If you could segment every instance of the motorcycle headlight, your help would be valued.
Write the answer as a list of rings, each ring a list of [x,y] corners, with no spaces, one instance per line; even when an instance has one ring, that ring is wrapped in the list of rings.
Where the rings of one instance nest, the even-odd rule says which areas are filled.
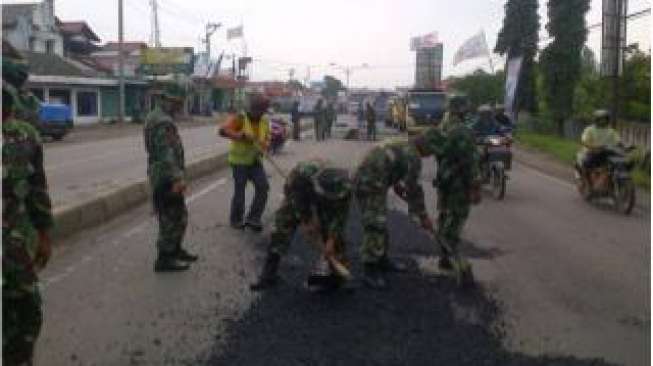
[[[498,146],[502,144],[502,138],[500,137],[489,137],[488,140],[489,144],[494,146]]]

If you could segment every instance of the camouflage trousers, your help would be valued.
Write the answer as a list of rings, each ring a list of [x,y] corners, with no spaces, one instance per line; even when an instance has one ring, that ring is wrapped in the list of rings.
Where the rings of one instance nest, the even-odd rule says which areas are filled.
[[[356,196],[359,207],[363,229],[363,240],[361,248],[361,258],[364,263],[377,263],[387,255],[388,245],[387,218],[387,191],[365,191],[357,190]]]
[[[186,229],[188,221],[188,213],[183,195],[176,194],[169,192],[163,197],[156,197],[160,201],[155,205],[157,208],[157,214],[159,226],[159,231],[156,246],[160,256],[164,256],[173,254],[180,249]]]
[[[471,205],[465,191],[464,193],[459,190],[448,190],[438,189],[438,216],[437,237],[438,241],[442,247],[443,254],[450,256],[458,254],[458,248],[462,231],[470,212]]]
[[[2,299],[3,365],[12,365],[31,364],[35,342],[40,332],[42,322],[41,299],[38,286],[38,278],[32,260],[31,250],[35,250],[37,239],[35,229],[23,226],[23,230],[12,230],[3,227],[2,242]]]
[[[268,252],[277,254],[283,256],[287,253],[292,242],[295,233],[300,224],[300,219],[297,211],[287,199],[284,199],[279,208],[276,212],[273,230],[271,234]],[[336,239],[336,256],[342,258],[344,251],[344,238],[340,237]],[[323,232],[321,239],[326,241],[326,233]],[[311,241],[314,238],[304,238]]]

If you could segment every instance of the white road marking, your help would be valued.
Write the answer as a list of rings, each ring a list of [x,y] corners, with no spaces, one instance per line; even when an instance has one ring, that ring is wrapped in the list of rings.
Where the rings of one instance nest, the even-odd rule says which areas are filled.
[[[193,202],[199,198],[209,193],[218,187],[223,185],[226,184],[227,180],[225,177],[219,179],[215,182],[206,187],[200,191],[192,195],[186,199],[186,203],[190,205]]]
[[[188,205],[219,187],[227,183],[227,178],[223,177],[196,193],[187,198],[186,202]],[[77,267],[74,265],[67,266],[63,272],[44,278],[41,284],[41,288],[45,289],[51,284],[55,283],[66,277],[76,271]],[[126,239],[137,234],[142,231],[143,231],[146,226],[151,225],[151,220],[147,219],[124,233],[121,239]],[[85,264],[90,262],[96,257],[91,255],[86,255],[81,259],[80,263]],[[116,240],[111,241],[112,246],[118,246],[123,240]],[[97,248],[101,248],[102,246],[98,244]]]

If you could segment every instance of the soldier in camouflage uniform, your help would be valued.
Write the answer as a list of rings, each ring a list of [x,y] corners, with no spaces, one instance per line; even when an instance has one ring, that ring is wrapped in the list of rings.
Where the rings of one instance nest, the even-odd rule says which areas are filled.
[[[182,142],[172,118],[181,105],[180,101],[173,96],[163,93],[155,109],[147,116],[144,128],[144,142],[148,157],[148,167],[147,172],[153,196],[153,206],[158,218],[159,226],[159,232],[157,242],[158,255],[154,267],[155,272],[178,271],[189,269],[189,263],[196,261],[198,257],[188,252],[181,247],[187,225],[188,215],[184,195],[186,189],[184,153]]]
[[[284,186],[284,199],[276,213],[274,227],[271,237],[266,260],[263,270],[257,282],[250,287],[255,291],[264,289],[274,286],[278,281],[278,268],[281,256],[286,254],[296,230],[301,227],[305,236],[317,236],[324,245],[324,257],[332,256],[341,262],[344,261],[344,232],[350,203],[351,191],[351,181],[346,170],[336,169],[329,163],[322,160],[314,159],[298,163],[289,174]],[[331,276],[338,276],[333,271]]]
[[[470,104],[468,97],[461,94],[455,94],[449,97],[449,101],[448,103],[449,107],[439,127],[442,132],[446,134],[451,128],[458,126],[461,121],[463,125],[470,125],[472,122],[469,114]]]
[[[27,66],[21,63],[20,56],[3,41],[3,50],[2,71],[3,76],[2,127],[3,142],[2,149],[2,199],[3,203],[2,236],[3,365],[31,365],[35,343],[40,331],[42,322],[41,298],[39,293],[37,272],[45,266],[50,256],[51,250],[49,231],[53,224],[50,199],[43,167],[43,152],[39,133],[32,125],[14,117],[14,113],[22,107],[18,91],[27,78]]]
[[[465,281],[471,277],[471,268],[468,262],[460,256],[457,249],[459,244],[462,230],[470,212],[471,204],[480,202],[479,157],[472,131],[464,124],[466,99],[455,96],[449,100],[449,108],[450,123],[447,127],[446,140],[441,132],[433,128],[426,131],[422,137],[433,146],[438,166],[436,178],[433,183],[437,190],[438,202],[438,227],[436,237],[442,249],[443,254],[439,263],[442,270],[453,270],[459,281]]]
[[[387,287],[383,272],[392,271],[403,271],[406,267],[389,259],[388,254],[388,236],[386,224],[386,212],[387,190],[392,187],[399,197],[407,202],[410,216],[417,217],[424,230],[433,231],[432,223],[425,208],[423,190],[419,182],[421,171],[421,159],[433,154],[432,148],[418,140],[389,142],[373,148],[364,158],[357,170],[355,176],[355,193],[361,213],[364,232],[362,247],[362,260],[364,264],[364,283],[370,287],[379,289]]]

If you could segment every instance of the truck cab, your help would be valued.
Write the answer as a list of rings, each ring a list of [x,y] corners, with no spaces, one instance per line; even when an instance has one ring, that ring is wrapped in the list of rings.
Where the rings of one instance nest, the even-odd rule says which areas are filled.
[[[37,128],[42,136],[48,136],[56,140],[60,140],[73,128],[72,113],[70,106],[64,104],[42,103],[41,102],[38,113],[38,123]]]
[[[417,133],[425,128],[439,125],[443,118],[445,113],[447,97],[445,92],[438,90],[412,90],[407,93],[406,110],[406,122],[408,131]]]

